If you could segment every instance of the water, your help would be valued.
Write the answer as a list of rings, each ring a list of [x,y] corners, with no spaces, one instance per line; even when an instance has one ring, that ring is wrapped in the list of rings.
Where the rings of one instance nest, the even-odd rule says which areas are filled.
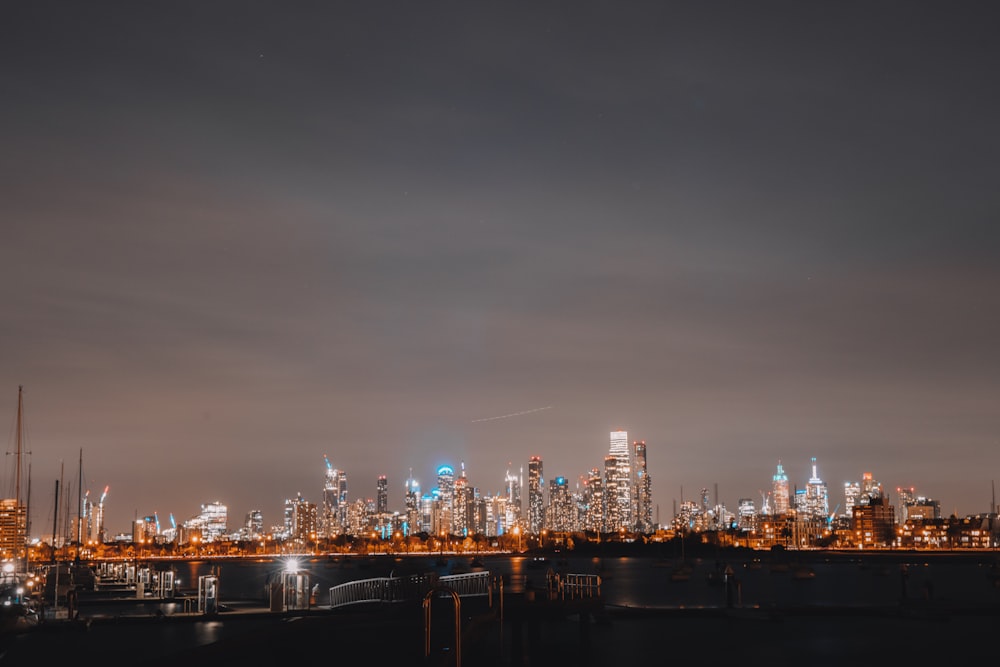
[[[874,661],[905,661],[925,665],[933,647],[949,647],[956,636],[990,636],[1000,615],[1000,588],[994,582],[998,569],[996,553],[958,557],[916,554],[883,558],[788,554],[783,562],[749,556],[689,559],[690,573],[682,581],[673,576],[679,561],[642,557],[600,557],[557,554],[541,564],[526,556],[480,555],[484,570],[505,579],[505,590],[515,592],[520,584],[543,589],[549,571],[601,575],[601,598],[608,608],[623,610],[657,610],[593,625],[591,645],[582,648],[576,624],[569,622],[544,627],[531,664],[559,661],[574,664],[625,664],[668,654],[676,657],[694,647],[702,651],[697,664],[758,663],[755,659],[779,649],[786,656],[808,657],[812,665],[842,666],[863,655]],[[98,663],[114,657],[154,654],[166,664],[183,655],[184,664],[193,664],[190,648],[252,646],[248,664],[262,664],[301,646],[302,652],[329,643],[360,641],[367,628],[343,627],[345,618],[315,631],[303,622],[277,623],[272,617],[231,620],[224,616],[195,623],[129,623],[125,617],[157,610],[168,616],[181,610],[178,602],[148,603],[116,603],[112,612],[98,605],[81,605],[80,616],[111,613],[121,616],[123,622],[95,623],[87,630],[61,633],[8,637],[0,649],[0,664],[24,663],[42,653],[55,660],[92,656]],[[316,604],[325,605],[328,587],[358,579],[429,572],[447,575],[472,566],[472,556],[381,556],[373,557],[304,558],[298,567],[320,591]],[[173,563],[183,593],[194,593],[200,576],[218,575],[221,604],[265,606],[269,582],[278,578],[286,565],[278,559],[252,560],[198,560]],[[681,610],[699,609],[718,610],[730,606],[726,585],[713,575],[732,567],[732,582],[740,597],[732,601],[736,615],[706,617]],[[941,603],[948,609],[975,608],[986,612],[931,614],[923,613]],[[302,627],[301,641],[291,642],[278,633],[281,625],[286,631]],[[795,578],[795,565],[811,568],[814,577]],[[395,641],[403,649],[418,649],[417,638]],[[742,614],[759,610],[779,610],[762,617]],[[491,645],[510,649],[509,626],[507,643]],[[219,664],[216,659],[196,664]]]
[[[644,608],[719,607],[728,605],[723,569],[729,565],[738,605],[750,607],[855,606],[889,606],[904,600],[932,599],[973,606],[1000,604],[1000,587],[994,584],[998,561],[992,553],[945,558],[938,554],[862,558],[813,555],[799,563],[794,556],[782,561],[751,557],[688,560],[691,570],[685,581],[672,576],[679,561],[640,557],[554,556],[537,567],[531,557],[502,555],[477,557],[485,569],[509,582],[517,582],[520,574],[534,587],[545,587],[547,572],[598,574],[602,577],[601,596],[607,605]],[[402,556],[380,555],[375,557],[301,558],[298,571],[308,573],[311,585],[319,586],[318,604],[324,604],[325,592],[334,585],[360,579],[425,572],[444,574],[468,570],[472,556]],[[194,561],[177,564],[177,575],[183,587],[196,588],[198,577],[218,572],[221,601],[267,601],[268,582],[280,576],[285,563],[273,560]],[[797,564],[815,574],[807,579],[796,574]]]

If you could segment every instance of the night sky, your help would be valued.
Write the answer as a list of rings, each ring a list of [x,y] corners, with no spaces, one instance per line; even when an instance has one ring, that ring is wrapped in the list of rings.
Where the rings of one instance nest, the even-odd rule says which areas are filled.
[[[779,459],[794,486],[805,486],[813,456],[835,506],[843,503],[843,484],[869,472],[889,490],[908,485],[959,515],[989,511],[1000,443],[1000,47],[996,3],[844,2],[53,2],[15,0],[0,7],[0,419],[10,424],[6,451],[13,453],[18,385],[24,385],[34,535],[51,529],[55,482],[62,478],[75,515],[79,453],[92,498],[109,485],[106,527],[120,533],[135,516],[189,518],[210,501],[228,504],[232,529],[255,507],[274,526],[288,496],[320,503],[326,457],[349,474],[349,499],[374,496],[377,475],[388,475],[390,509],[401,509],[408,470],[428,492],[439,464],[464,465],[483,494],[501,491],[505,472],[542,455],[546,479],[578,476],[603,463],[612,429],[646,441],[659,521],[704,488],[731,507],[768,489]]]

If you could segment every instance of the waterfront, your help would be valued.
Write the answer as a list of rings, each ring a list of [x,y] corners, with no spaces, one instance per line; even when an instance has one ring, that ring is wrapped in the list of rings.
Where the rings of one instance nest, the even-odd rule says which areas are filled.
[[[573,616],[548,615],[526,629],[533,664],[558,657],[580,664],[610,664],[626,659],[702,651],[698,664],[722,664],[738,659],[755,665],[764,650],[825,665],[858,658],[926,658],[933,650],[989,635],[1000,616],[1000,589],[996,584],[996,554],[987,553],[956,556],[918,553],[878,557],[811,553],[772,558],[770,554],[690,559],[689,570],[679,570],[679,559],[548,554],[544,562],[528,556],[488,555],[477,559],[491,575],[504,578],[508,605],[530,590],[543,591],[549,571],[601,574],[602,613],[593,619],[585,639]],[[472,567],[472,556],[414,557],[383,555],[376,557],[303,558],[299,566],[321,590],[314,609],[293,614],[242,613],[266,607],[265,587],[285,565],[277,559],[174,562],[182,587],[191,585],[200,575],[218,574],[223,612],[196,622],[179,622],[182,601],[81,601],[80,616],[95,621],[82,627],[24,634],[8,640],[0,660],[4,665],[37,654],[95,664],[116,656],[142,656],[145,664],[206,664],[240,658],[256,663],[308,658],[335,650],[364,649],[371,664],[386,664],[402,659],[420,659],[422,620],[418,608],[324,610],[323,592],[330,586],[359,579],[431,571],[443,574]],[[514,657],[511,615],[507,624],[464,646],[465,665],[528,664]],[[715,576],[729,566],[740,596],[727,598],[727,585]]]

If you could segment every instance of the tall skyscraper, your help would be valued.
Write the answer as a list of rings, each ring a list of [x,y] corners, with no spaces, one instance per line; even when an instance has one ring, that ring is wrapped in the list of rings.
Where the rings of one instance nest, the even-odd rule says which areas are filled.
[[[612,493],[611,485],[607,486],[609,518],[614,517],[609,523],[608,529],[615,531],[620,529],[633,530],[635,526],[633,511],[631,468],[631,464],[627,431],[610,431],[610,445],[609,456],[615,457],[615,488]]]
[[[653,520],[653,508],[651,492],[651,480],[647,469],[646,448],[646,441],[637,441],[633,443],[636,469],[636,484],[637,512],[636,529],[644,533],[650,533],[654,531]]]
[[[603,520],[604,532],[611,532],[616,530],[622,525],[621,508],[617,500],[619,495],[618,488],[620,477],[617,470],[618,459],[610,454],[605,457],[604,482],[604,500],[603,505],[604,515]]]
[[[420,488],[419,484],[416,480],[412,478],[412,468],[406,483],[405,494],[405,505],[406,509],[404,530],[407,535],[422,531],[421,522]]]
[[[828,490],[826,484],[819,478],[817,470],[816,458],[812,457],[811,462],[812,470],[812,474],[806,485],[806,494],[805,503],[806,513],[813,518],[827,521],[830,517]]]
[[[845,505],[844,516],[853,517],[853,510],[860,502],[861,488],[860,482],[844,482]]]
[[[439,519],[440,525],[436,528],[438,532],[444,531],[451,532],[454,507],[454,471],[452,467],[447,465],[441,465],[437,471],[437,487],[440,503],[440,510]]]
[[[789,484],[787,475],[784,471],[781,463],[779,459],[777,466],[776,472],[773,477],[773,483],[772,487],[773,513],[776,515],[785,515],[789,513],[791,500],[789,490]]]
[[[543,528],[544,520],[544,483],[542,459],[538,456],[531,456],[529,460],[528,469],[528,532],[532,534],[539,534]]]
[[[472,497],[472,489],[469,484],[464,465],[464,460],[460,464],[460,475],[454,482],[454,493],[452,523],[451,533],[464,536],[470,534],[471,516],[473,508]]]
[[[505,476],[505,484],[506,510],[513,520],[513,522],[508,524],[509,529],[522,522],[522,503],[521,494],[523,471],[522,467],[520,475],[515,475],[508,469]]]
[[[604,500],[605,496],[601,474],[599,469],[595,467],[589,473],[584,493],[587,507],[584,525],[585,529],[601,533],[605,533],[605,511]]]
[[[377,480],[377,493],[376,512],[380,515],[384,515],[388,513],[388,498],[387,500],[388,488],[387,477],[384,475],[380,475]]]
[[[568,481],[564,476],[554,477],[550,486],[549,519],[547,526],[556,531],[572,531],[575,527],[574,508],[568,485]]]
[[[883,497],[882,489],[882,485],[874,479],[872,473],[866,471],[863,475],[861,483],[861,496],[859,499],[862,504],[870,502],[871,500]]]

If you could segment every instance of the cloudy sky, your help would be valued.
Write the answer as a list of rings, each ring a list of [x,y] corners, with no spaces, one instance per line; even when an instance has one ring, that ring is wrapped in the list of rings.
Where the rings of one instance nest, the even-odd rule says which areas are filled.
[[[843,483],[869,472],[888,489],[909,485],[959,515],[989,510],[1000,445],[1000,136],[999,47],[993,3],[691,2],[15,2],[5,3],[0,28],[0,400],[13,453],[18,386],[23,384],[35,533],[51,525],[57,479],[76,510],[78,459],[93,497],[108,485],[107,528],[125,532],[134,516],[191,517],[207,502],[225,502],[234,528],[255,507],[272,526],[288,496],[320,502],[326,457],[349,474],[349,498],[373,497],[377,475],[388,475],[391,508],[399,510],[409,469],[427,492],[439,463],[463,464],[482,494],[500,491],[505,471],[543,456],[546,477],[576,478],[604,461],[612,429],[646,441],[659,520],[705,488],[730,507],[767,489],[780,459],[793,485],[805,486],[813,456],[831,492],[831,508],[843,502]]]

